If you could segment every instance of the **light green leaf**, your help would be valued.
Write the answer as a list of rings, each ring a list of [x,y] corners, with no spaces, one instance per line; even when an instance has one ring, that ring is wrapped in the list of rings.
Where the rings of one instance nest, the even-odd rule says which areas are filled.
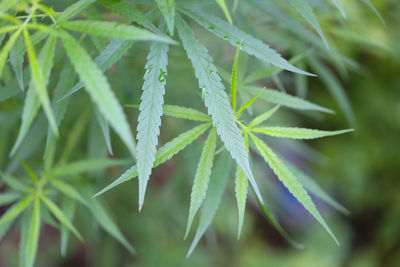
[[[66,196],[70,198],[78,201],[85,205],[87,205],[86,201],[85,201],[77,190],[72,186],[60,180],[55,179],[51,179],[50,181],[53,186]]]
[[[307,0],[290,0],[290,2],[296,9],[300,14],[316,31],[320,36],[327,48],[328,44],[323,33],[313,9]]]
[[[211,118],[206,114],[195,109],[180,106],[170,105],[163,105],[163,111],[166,116],[171,116],[176,118],[180,118],[190,120],[202,122],[210,122]]]
[[[175,42],[169,38],[161,35],[155,34],[147,30],[130,25],[125,24],[121,24],[114,22],[101,21],[81,20],[76,20],[72,21],[69,21],[62,24],[63,27],[72,30],[93,35],[111,38],[115,38],[127,40],[144,41],[156,41],[169,43],[174,44]]]
[[[2,0],[2,2],[0,2],[0,13],[4,13],[9,9],[11,8],[19,2],[21,0]]]
[[[0,219],[0,227],[16,218],[19,214],[25,210],[28,205],[32,202],[34,196],[30,195],[29,196],[25,198],[19,202],[10,207],[2,216]]]
[[[132,5],[124,1],[116,0],[97,0],[97,4],[98,3],[104,6],[114,12],[150,30],[154,32],[159,34],[163,34],[157,27],[153,25],[149,19],[139,10]]]
[[[293,127],[277,127],[270,126],[266,127],[254,128],[251,130],[258,133],[266,134],[272,136],[285,138],[302,139],[313,139],[337,135],[353,131],[353,129],[342,130],[336,131],[325,131],[312,129]]]
[[[128,162],[125,160],[110,159],[104,158],[100,158],[98,159],[88,159],[77,161],[63,165],[54,169],[51,173],[52,176],[67,176],[78,175],[78,174],[95,170],[108,168],[114,166],[123,165]]]
[[[20,163],[27,172],[36,183],[37,181],[38,183],[39,179],[29,165],[18,156],[17,157],[17,158]]]
[[[184,13],[188,15],[202,26],[221,38],[227,41],[232,45],[251,55],[252,55],[265,62],[283,69],[302,74],[314,76],[314,75],[296,68],[284,59],[281,55],[264,43],[248,34],[235,27],[217,17],[197,11],[192,11],[184,10]]]
[[[234,0],[233,3],[233,11],[234,13],[237,9],[239,2],[239,0]]]
[[[17,52],[23,48],[24,44],[23,38],[20,34],[11,48],[10,53],[10,62],[15,74],[15,76],[18,82],[18,84],[21,90],[24,91],[25,86],[24,88],[23,70],[24,56],[19,55]]]
[[[78,42],[69,35],[65,35],[63,39],[65,49],[81,80],[85,85],[86,89],[97,106],[107,120],[125,143],[133,156],[135,156],[135,145],[131,131],[125,115],[108,82],[102,73],[102,72],[84,49],[80,46]]]
[[[248,181],[246,176],[242,169],[241,169],[239,165],[236,166],[235,183],[235,190],[238,208],[239,214],[238,234],[238,238],[239,240],[244,220],[244,218],[246,203],[248,188]]]
[[[229,157],[229,153],[223,152],[219,157],[213,169],[211,177],[207,196],[202,206],[199,224],[196,231],[195,235],[187,254],[186,257],[189,257],[192,253],[203,235],[212,221],[221,201],[223,193],[224,193],[229,175],[232,163]]]
[[[290,171],[279,157],[262,141],[252,134],[250,135],[258,150],[268,164],[280,180],[289,191],[305,208],[325,229],[337,244],[339,245],[339,243],[335,236],[320,214],[309,195],[302,185]]]
[[[61,207],[63,212],[68,219],[68,220],[72,221],[74,217],[76,202],[70,198],[66,197],[65,196],[62,200]],[[61,235],[60,240],[60,244],[61,254],[64,258],[66,256],[68,240],[69,240],[70,232],[68,228],[65,225],[61,224],[60,227],[60,233]]]
[[[262,91],[260,98],[268,102],[296,109],[303,110],[317,111],[321,112],[330,113],[335,113],[331,110],[305,100],[276,90],[264,88],[261,88],[253,86],[246,86],[242,88],[248,92],[255,95]]]
[[[0,206],[6,205],[14,202],[21,197],[21,194],[14,192],[7,192],[5,193],[1,193],[0,196]]]
[[[201,206],[206,196],[211,173],[216,147],[217,135],[214,127],[210,132],[204,144],[200,159],[197,168],[194,180],[191,194],[189,214],[185,236],[185,240],[189,232],[195,216],[198,210]]]
[[[222,10],[227,19],[229,23],[229,24],[233,25],[233,22],[230,14],[225,2],[225,0],[216,0],[216,1]]]
[[[21,222],[19,246],[19,266],[22,267],[26,267],[27,263],[26,259],[28,248],[28,242],[27,242],[29,231],[32,216],[32,212],[30,208],[22,214]]]
[[[17,191],[26,192],[27,192],[31,189],[28,186],[18,180],[17,178],[10,175],[2,172],[0,171],[1,176],[3,181],[11,188]]]
[[[309,192],[317,197],[340,212],[341,212],[346,215],[350,214],[349,210],[344,207],[330,196],[311,178],[298,168],[294,165],[289,162],[285,161],[285,162],[289,169],[304,186]]]
[[[341,0],[331,0],[333,3],[338,9],[344,18],[346,18],[346,14],[344,10],[343,4],[342,4]]]
[[[109,123],[108,122],[105,118],[100,112],[98,108],[96,106],[95,111],[95,115],[103,134],[108,152],[111,155],[113,155],[111,140],[109,127]]]
[[[131,244],[128,242],[121,232],[109,213],[101,203],[98,199],[93,198],[93,192],[87,187],[82,187],[82,193],[85,199],[88,204],[88,208],[95,218],[96,220],[102,228],[122,244],[126,248],[133,254],[135,254],[135,251]]]
[[[231,80],[231,98],[233,111],[236,112],[237,104],[237,97],[236,99],[237,91],[237,86],[238,72],[239,54],[240,50],[241,49],[237,48],[232,69]]]
[[[188,131],[181,134],[163,146],[157,151],[156,156],[153,166],[154,168],[170,159],[173,156],[190,144],[195,140],[210,127],[211,123],[206,123],[195,127]],[[128,181],[134,178],[138,175],[137,165],[134,165],[113,182],[99,192],[95,194],[95,197],[100,195],[120,184],[124,182]]]
[[[165,88],[167,75],[168,53],[169,48],[167,44],[158,42],[153,42],[150,48],[150,51],[147,57],[146,70],[144,77],[144,83],[142,89],[141,103],[139,108],[140,112],[138,120],[137,133],[138,131],[137,137],[138,141],[137,146],[137,162],[139,177],[139,212],[143,205],[147,185],[151,172],[156,153],[156,147],[158,143],[158,136],[160,132],[161,118],[163,111],[162,106],[164,102],[163,96],[165,93]]]
[[[21,32],[21,30],[18,30],[12,34],[8,40],[2,48],[0,52],[0,77],[2,77],[2,75],[3,69],[7,59],[9,53],[11,48],[14,44],[19,36]]]
[[[48,38],[48,42],[46,42],[48,51],[48,57],[38,63],[35,52],[29,36],[28,30],[24,29],[23,33],[27,50],[29,61],[33,86],[40,101],[42,105],[50,125],[55,135],[58,135],[57,127],[51,106],[46,87],[47,87],[48,77],[49,76],[45,74],[49,74],[52,67],[53,61],[54,52],[56,44],[56,37],[52,36]]]
[[[382,24],[386,26],[386,24],[382,16],[381,15],[370,1],[371,0],[359,0],[361,1],[371,9],[376,15],[381,20]]]
[[[258,94],[254,96],[245,103],[237,112],[237,114],[240,114],[245,110],[250,107],[253,103],[262,93],[263,92],[259,92]]]
[[[170,34],[172,37],[174,34],[174,28],[175,8],[175,0],[156,0],[157,5],[165,20]]]
[[[250,122],[249,127],[250,128],[251,128],[258,125],[262,123],[268,119],[278,110],[280,106],[278,104],[277,106],[269,110],[264,113],[263,113],[256,117]]]
[[[59,207],[58,207],[49,199],[43,195],[42,194],[41,198],[52,214],[59,220],[61,224],[65,225],[70,231],[76,235],[79,240],[82,240],[82,238],[80,234],[68,218]]]
[[[227,98],[224,87],[219,76],[218,76],[216,67],[212,63],[212,59],[207,52],[207,50],[204,46],[197,42],[189,25],[179,16],[176,18],[176,24],[183,46],[187,53],[188,57],[191,61],[203,95],[204,101],[209,113],[212,117],[213,123],[216,128],[218,134],[221,138],[232,157],[241,167],[250,181],[258,197],[262,202],[262,198],[250,167],[248,156],[243,138],[235,120],[232,109]]]
[[[29,227],[29,230],[26,242],[27,242],[27,245],[25,253],[26,253],[25,257],[26,265],[24,266],[31,267],[34,265],[34,264],[37,252],[38,245],[40,232],[41,217],[40,216],[40,201],[37,197],[34,202],[33,210],[31,219]]]
[[[95,2],[97,0],[79,0],[73,4],[68,6],[61,14],[59,18],[57,20],[58,23],[61,23],[72,18],[76,16],[91,4]]]

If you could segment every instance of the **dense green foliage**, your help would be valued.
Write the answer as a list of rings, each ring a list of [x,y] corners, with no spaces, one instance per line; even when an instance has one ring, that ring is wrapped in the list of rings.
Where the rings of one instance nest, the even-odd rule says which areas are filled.
[[[223,199],[232,195],[228,210],[237,205],[236,215],[229,212],[224,220],[234,221],[238,239],[242,234],[246,220],[246,207],[250,205],[264,215],[276,231],[294,248],[305,247],[285,231],[278,215],[281,209],[277,191],[287,190],[326,231],[337,244],[342,243],[325,221],[315,200],[323,202],[346,215],[349,211],[332,198],[287,155],[287,151],[311,158],[318,154],[302,141],[348,133],[358,125],[352,106],[340,79],[349,75],[349,71],[362,69],[359,63],[346,56],[341,47],[347,40],[388,50],[385,43],[374,43],[346,26],[346,18],[358,17],[351,8],[377,14],[375,23],[384,28],[385,21],[368,0],[355,1],[344,6],[341,1],[277,0],[220,1],[158,0],[90,0],[68,1],[5,0],[0,3],[0,102],[0,156],[1,180],[0,205],[6,207],[0,218],[0,239],[15,226],[20,229],[19,266],[34,266],[39,249],[41,236],[46,236],[45,227],[49,225],[59,230],[61,255],[66,256],[70,242],[82,242],[88,245],[101,237],[91,225],[97,225],[125,247],[133,258],[136,253],[135,247],[144,239],[149,252],[139,248],[138,256],[156,252],[159,241],[142,235],[154,227],[180,232],[182,237],[189,238],[192,226],[197,226],[187,256],[191,255],[214,219]],[[178,179],[166,190],[184,203],[178,208],[165,202],[166,210],[159,209],[151,196],[160,181],[153,183],[155,168],[179,154],[186,153],[175,162],[182,162],[173,177],[191,176],[190,186]],[[131,195],[138,199],[138,211],[157,213],[161,216],[173,217],[177,224],[156,226],[147,219],[135,215],[135,235],[127,237],[118,225],[122,218],[111,214],[116,205],[128,213],[134,213]],[[316,101],[306,100],[309,84],[319,79],[337,104],[329,108]],[[336,112],[347,120],[333,127],[298,127],[295,121],[298,116],[321,121]],[[110,204],[103,200],[104,194],[119,191],[128,196]],[[272,178],[284,185],[278,188],[276,183],[262,179],[265,172],[259,161],[271,170]],[[182,215],[188,215],[184,231]],[[203,265],[195,255],[193,261]],[[326,95],[321,102],[328,102]]]

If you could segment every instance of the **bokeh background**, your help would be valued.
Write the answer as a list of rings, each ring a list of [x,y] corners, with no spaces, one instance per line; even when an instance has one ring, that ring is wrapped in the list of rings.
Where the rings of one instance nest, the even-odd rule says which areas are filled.
[[[237,211],[232,180],[229,184],[214,222],[190,258],[185,257],[193,236],[183,240],[189,206],[190,190],[201,148],[201,142],[196,142],[173,159],[154,170],[147,194],[145,207],[140,215],[137,211],[137,182],[130,182],[116,188],[101,197],[112,212],[115,220],[137,250],[137,256],[132,256],[120,245],[95,225],[93,220],[82,211],[74,222],[85,236],[87,242],[81,243],[72,237],[66,258],[59,256],[59,232],[50,226],[42,228],[37,266],[251,266],[332,267],[336,266],[373,267],[378,266],[393,267],[400,266],[400,11],[399,0],[373,0],[386,23],[384,27],[372,11],[356,1],[344,1],[348,18],[344,20],[334,8],[334,14],[329,14],[322,9],[319,15],[321,26],[337,50],[359,65],[342,74],[332,67],[332,71],[344,87],[354,111],[356,124],[350,125],[334,100],[318,78],[308,78],[307,99],[336,111],[336,115],[327,115],[300,113],[284,108],[280,110],[274,121],[280,124],[332,130],[354,127],[353,133],[304,143],[300,146],[275,143],[280,152],[311,176],[332,196],[350,211],[350,215],[343,215],[316,199],[316,203],[341,243],[339,248],[316,221],[285,191],[258,156],[253,154],[252,164],[265,194],[281,223],[294,238],[306,246],[301,250],[291,247],[268,222],[252,202],[248,203],[242,237],[237,241]],[[193,107],[204,110],[198,94],[198,86],[189,62],[181,47],[172,47],[169,59],[169,75],[167,84],[166,103]],[[114,89],[122,95],[124,104],[138,104],[148,45],[134,47],[130,53],[107,73]],[[269,21],[275,18],[241,4],[234,17],[240,27],[249,30],[268,41]],[[230,70],[235,51],[205,31],[196,28],[198,39],[207,46],[217,65],[226,71]],[[17,266],[18,252],[18,226],[0,242],[0,266]],[[164,143],[191,126],[190,122],[167,118],[163,122],[160,140]],[[93,173],[87,178],[94,180],[99,189],[116,178],[123,169],[110,169],[105,172]],[[75,157],[84,157],[105,149],[91,143],[90,139],[83,137]],[[293,74],[283,73],[280,78],[289,92],[296,94]],[[252,25],[239,22],[241,17],[264,17],[253,30]],[[133,127],[136,127],[137,110],[127,108]],[[264,102],[256,102],[253,112],[258,114],[267,108]],[[116,155],[123,155],[123,146],[114,135]],[[257,84],[274,88],[276,83],[265,78]],[[84,105],[86,96],[81,91],[75,105]],[[290,35],[284,24],[274,30]],[[247,73],[251,72],[254,59],[249,58]],[[0,158],[2,166],[6,166],[7,159],[3,154]],[[93,123],[87,131],[100,132]],[[273,44],[280,44],[279,35],[274,35]],[[287,47],[299,45],[294,37]],[[31,163],[42,159],[29,159]],[[68,128],[68,120],[63,127]]]

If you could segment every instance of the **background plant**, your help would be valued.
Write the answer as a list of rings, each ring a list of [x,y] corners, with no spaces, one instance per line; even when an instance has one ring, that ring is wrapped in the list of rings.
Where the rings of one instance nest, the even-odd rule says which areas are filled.
[[[199,210],[199,222],[188,256],[192,253],[197,243],[210,225],[223,197],[230,194],[236,196],[238,215],[231,214],[230,218],[238,217],[238,237],[242,230],[247,197],[252,207],[259,207],[275,228],[293,247],[304,247],[285,232],[275,214],[279,206],[271,210],[279,198],[264,199],[280,190],[270,182],[260,187],[260,178],[252,172],[249,162],[249,151],[254,165],[262,158],[292,194],[326,229],[336,239],[307,193],[313,194],[345,214],[349,212],[330,197],[297,166],[274,151],[290,150],[304,157],[315,157],[315,153],[302,143],[260,139],[261,135],[299,139],[311,139],[346,132],[342,131],[325,131],[287,127],[296,110],[314,120],[333,110],[306,100],[308,75],[318,74],[353,128],[356,124],[354,113],[338,78],[332,68],[345,78],[349,70],[361,69],[359,64],[342,54],[336,46],[344,39],[388,50],[385,42],[375,43],[336,23],[348,15],[340,0],[318,4],[306,1],[233,1],[232,8],[223,1],[205,1],[200,4],[195,1],[137,1],[133,3],[117,1],[79,1],[70,5],[66,2],[5,1],[1,3],[3,40],[0,59],[3,85],[1,96],[2,103],[3,179],[6,185],[2,196],[2,204],[11,204],[0,219],[1,230],[5,233],[20,214],[20,265],[33,266],[40,234],[45,224],[60,229],[61,251],[64,256],[71,231],[80,239],[79,228],[85,225],[72,223],[90,211],[96,223],[133,253],[133,248],[117,227],[99,196],[115,186],[137,177],[139,189],[139,211],[143,206],[151,169],[165,162],[194,142],[200,147],[189,156],[190,176],[194,178],[190,197],[186,196],[186,207],[189,211],[186,237]],[[110,166],[127,165],[133,161],[137,163],[93,197],[102,180],[89,178],[116,176],[120,169]],[[162,114],[172,118],[173,132],[162,134],[158,145]],[[222,56],[226,51],[235,52],[217,40],[207,41],[216,36],[237,49],[235,58]],[[189,68],[194,68],[195,78],[173,77],[180,73],[190,74]],[[218,5],[224,17],[219,18],[209,12]],[[137,120],[137,141],[135,145],[131,127]],[[184,120],[201,123],[188,130]],[[204,44],[220,59],[213,62]],[[176,218],[184,214],[181,209],[170,209]],[[145,60],[144,84],[139,78],[131,79],[142,74]],[[31,178],[25,179],[20,167],[24,167]],[[247,11],[261,20],[248,20]],[[271,47],[251,36],[263,37]],[[336,7],[339,16],[327,15]],[[288,55],[287,62],[275,49]],[[320,23],[313,11],[321,12]],[[106,155],[127,160],[106,159]],[[255,194],[249,194],[248,180]],[[103,74],[111,67],[109,79]],[[142,63],[132,65],[132,57]],[[110,127],[120,138],[112,137]],[[271,35],[265,37],[266,24]],[[22,124],[18,126],[18,118],[22,113]],[[18,161],[15,154],[29,162]],[[363,2],[376,11],[369,1]],[[269,14],[267,22],[263,18],[264,13]],[[365,7],[354,2],[361,11]],[[90,97],[79,91],[84,88]],[[143,41],[153,41],[149,47]],[[230,88],[229,98],[224,88]],[[126,105],[125,113],[120,102]],[[38,112],[43,107],[43,115]],[[130,186],[130,196],[134,187]]]

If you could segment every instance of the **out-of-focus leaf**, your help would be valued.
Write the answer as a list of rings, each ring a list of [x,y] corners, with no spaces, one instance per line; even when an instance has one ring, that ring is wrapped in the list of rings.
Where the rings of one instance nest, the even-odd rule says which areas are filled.
[[[197,110],[190,108],[180,106],[170,105],[163,105],[163,107],[164,115],[179,118],[196,121],[205,122],[210,122],[211,118],[206,114]]]
[[[174,30],[175,6],[175,0],[156,0],[157,5],[165,20],[170,34],[172,37],[174,34]]]
[[[342,130],[336,131],[325,131],[312,129],[292,127],[261,127],[259,128],[253,128],[252,131],[276,137],[288,138],[299,139],[313,139],[337,135],[353,131],[353,129]]]
[[[40,213],[40,202],[39,198],[36,198],[34,202],[33,210],[32,215],[30,222],[28,234],[26,242],[27,244],[25,255],[26,267],[32,267],[34,264],[37,252],[39,239],[40,229],[41,220]]]
[[[30,195],[29,196],[25,198],[19,202],[13,205],[4,213],[0,219],[0,227],[16,218],[21,212],[23,212],[32,201],[34,196]]]
[[[68,197],[64,197],[62,201],[61,206],[63,212],[68,219],[68,220],[72,221],[74,217],[76,202],[72,199]],[[70,230],[65,225],[61,224],[60,227],[60,232],[61,236],[60,239],[60,243],[61,255],[65,257],[66,255],[67,250],[67,246],[70,234]]]
[[[278,104],[277,106],[269,110],[264,113],[263,113],[256,117],[250,122],[249,127],[251,128],[256,126],[262,123],[268,119],[278,110],[280,106]]]
[[[54,176],[68,176],[77,175],[84,172],[88,172],[94,170],[102,169],[114,166],[123,165],[127,163],[127,161],[126,160],[122,160],[110,159],[105,158],[103,159],[87,159],[66,164],[61,166],[54,169],[51,173]]]
[[[225,0],[216,0],[216,1],[221,8],[224,13],[225,16],[230,24],[233,25],[233,22],[229,11],[226,5]]]

